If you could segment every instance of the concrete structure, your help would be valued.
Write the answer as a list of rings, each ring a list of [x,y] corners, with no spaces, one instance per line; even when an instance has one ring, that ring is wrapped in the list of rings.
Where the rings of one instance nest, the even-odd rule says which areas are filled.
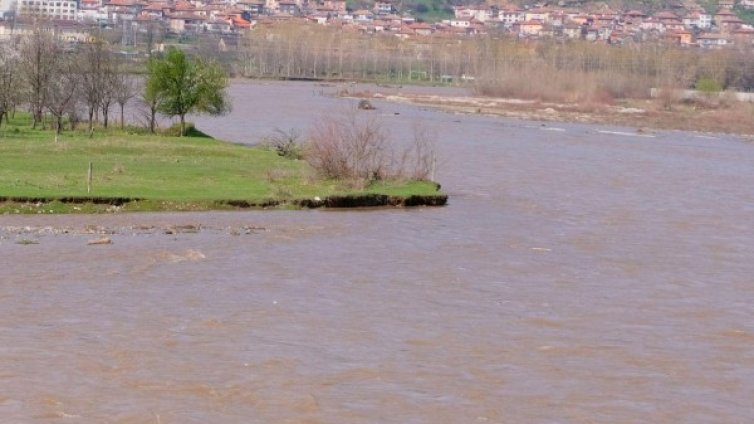
[[[35,16],[55,20],[75,20],[77,15],[78,6],[76,1],[66,0],[17,0],[17,16]]]

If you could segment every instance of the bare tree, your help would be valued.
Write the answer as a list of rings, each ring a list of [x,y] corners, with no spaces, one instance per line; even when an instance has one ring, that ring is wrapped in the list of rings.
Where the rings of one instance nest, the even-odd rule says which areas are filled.
[[[18,70],[19,60],[18,53],[6,45],[0,45],[0,126],[2,125],[4,117],[8,121],[10,113],[14,110],[20,99]]]
[[[81,120],[79,113],[79,103],[77,97],[76,101],[71,102],[69,107],[66,113],[70,127],[72,131],[76,129]],[[81,83],[82,79],[79,73],[79,80],[78,78],[79,86],[79,93],[80,91]]]
[[[437,150],[436,146],[437,132],[419,123],[414,123],[413,128],[413,139],[411,144],[404,152],[401,168],[407,178],[434,181],[437,163]]]
[[[137,80],[132,76],[124,72],[121,68],[115,76],[114,98],[120,109],[120,125],[121,129],[125,127],[125,121],[124,112],[126,104],[138,94],[139,88],[137,84]]]
[[[102,81],[100,101],[99,105],[103,118],[103,124],[104,128],[108,128],[109,118],[109,114],[110,108],[115,101],[116,95],[118,74],[116,69],[111,62],[109,67],[104,72]]]
[[[305,146],[305,159],[323,178],[344,179],[366,184],[379,180],[394,179],[433,180],[437,161],[435,142],[436,132],[418,123],[413,127],[413,139],[408,143],[397,143],[390,135],[379,118],[373,115],[367,116],[348,111],[337,117],[324,118],[312,128]]]
[[[62,54],[62,46],[49,30],[37,25],[29,36],[23,39],[21,44],[19,70],[24,79],[25,85],[28,92],[28,101],[33,117],[33,128],[39,124],[44,125],[43,116],[49,85],[54,76],[55,64]]]
[[[307,147],[306,159],[324,178],[337,178],[356,179],[368,182],[386,178],[390,176],[390,169],[393,153],[389,138],[381,122],[374,117],[362,118],[353,113],[349,113],[339,118],[330,118],[320,121],[310,132]]]
[[[113,59],[106,42],[98,39],[93,43],[88,44],[82,47],[80,64],[81,84],[81,96],[87,109],[89,129],[90,134],[93,134],[95,118],[101,106],[104,94],[107,89],[108,81],[111,71]],[[108,104],[112,102],[111,99]]]
[[[151,133],[155,133],[157,126],[157,117],[163,98],[160,92],[153,90],[147,90],[145,89],[140,97],[138,102],[140,114],[147,125]]]
[[[45,96],[47,109],[53,117],[56,135],[55,138],[56,142],[63,128],[63,117],[73,108],[75,108],[76,96],[80,83],[80,75],[75,63],[77,59],[68,57],[63,57],[56,63],[55,70],[56,78],[52,78],[49,85]]]

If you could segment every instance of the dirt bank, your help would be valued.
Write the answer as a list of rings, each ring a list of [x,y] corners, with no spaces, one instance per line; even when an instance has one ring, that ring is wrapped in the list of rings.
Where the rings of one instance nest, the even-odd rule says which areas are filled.
[[[238,199],[203,201],[171,201],[149,200],[135,198],[81,197],[0,197],[0,214],[42,214],[65,213],[90,213],[144,211],[187,211],[232,210],[279,208],[344,208],[391,207],[445,206],[448,198],[446,194],[426,195],[394,196],[371,194],[360,194],[333,196],[321,198],[285,199],[269,199],[257,201]]]
[[[408,93],[389,93],[376,90],[372,91],[350,92],[345,96],[361,99],[374,99],[432,107],[459,113],[490,115],[540,121],[573,122],[610,124],[636,127],[644,131],[650,129],[669,129],[749,135],[754,135],[754,108],[751,104],[737,103],[720,103],[712,104],[690,101],[678,101],[668,109],[655,100],[626,100],[609,104],[585,103],[556,103],[517,99],[467,96],[454,96]]]

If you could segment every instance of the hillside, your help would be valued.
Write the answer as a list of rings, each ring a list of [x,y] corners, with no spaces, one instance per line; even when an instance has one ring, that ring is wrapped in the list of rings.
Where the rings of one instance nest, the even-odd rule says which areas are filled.
[[[640,10],[650,13],[663,10],[672,10],[680,12],[697,8],[702,8],[711,13],[718,10],[718,4],[716,0],[555,0],[551,1],[541,0],[520,0],[516,1],[498,0],[491,0],[486,3],[503,8],[508,6],[531,7],[551,6],[569,8],[581,8],[588,11],[597,11],[601,9],[622,10]],[[477,0],[400,0],[396,3],[400,11],[414,14],[417,18],[427,21],[437,21],[453,17],[453,7],[459,5],[468,5],[484,3]],[[371,9],[374,4],[374,0],[349,0],[348,6],[353,9]],[[754,22],[754,12],[735,9],[739,16],[748,23]]]

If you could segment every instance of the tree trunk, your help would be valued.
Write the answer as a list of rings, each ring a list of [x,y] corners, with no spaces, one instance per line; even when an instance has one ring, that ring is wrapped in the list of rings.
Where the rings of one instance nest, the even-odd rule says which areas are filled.
[[[33,120],[32,129],[36,129],[37,128],[37,124],[41,124],[42,125],[42,129],[44,129],[44,126],[40,111],[34,110],[32,114],[33,116]]]
[[[185,133],[185,114],[181,114],[180,117],[180,128],[181,126],[180,136],[183,137]]]
[[[150,128],[150,133],[154,134],[155,133],[156,121],[156,109],[151,107],[150,111],[151,115],[150,116],[150,124],[149,122]]]
[[[88,111],[89,116],[88,114],[89,119],[88,123],[89,123],[88,127],[88,131],[91,139],[92,136],[93,138],[94,128],[94,108],[90,107]]]
[[[120,123],[121,129],[124,129],[124,104],[120,104]]]

